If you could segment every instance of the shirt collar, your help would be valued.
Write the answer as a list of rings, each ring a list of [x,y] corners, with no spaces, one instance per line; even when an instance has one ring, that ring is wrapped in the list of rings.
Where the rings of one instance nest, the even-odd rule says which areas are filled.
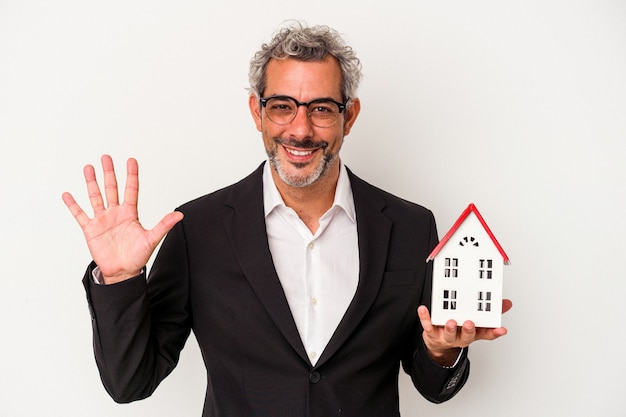
[[[344,210],[352,222],[356,222],[356,213],[351,186],[347,170],[342,161],[340,161],[340,171],[333,204],[329,211],[336,207],[338,207]],[[269,161],[264,164],[263,175],[263,186],[264,208],[264,214],[266,218],[276,207],[281,206],[286,207],[280,194],[277,189],[270,171],[271,165]]]

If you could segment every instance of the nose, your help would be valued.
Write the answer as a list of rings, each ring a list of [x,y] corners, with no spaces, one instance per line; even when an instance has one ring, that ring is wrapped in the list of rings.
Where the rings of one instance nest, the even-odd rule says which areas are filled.
[[[295,137],[299,139],[304,139],[313,136],[313,126],[307,114],[308,110],[307,106],[301,105],[297,107],[295,117],[289,125],[289,130],[291,134]]]

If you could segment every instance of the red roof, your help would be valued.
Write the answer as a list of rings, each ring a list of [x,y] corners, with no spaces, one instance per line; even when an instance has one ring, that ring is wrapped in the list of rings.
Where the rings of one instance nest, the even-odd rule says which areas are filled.
[[[433,250],[427,259],[427,262],[433,260],[438,253],[446,244],[459,227],[466,219],[471,212],[475,214],[480,223],[483,227],[502,256],[505,264],[509,265],[510,261],[509,258],[495,237],[474,204],[470,203],[457,220],[452,227]]]

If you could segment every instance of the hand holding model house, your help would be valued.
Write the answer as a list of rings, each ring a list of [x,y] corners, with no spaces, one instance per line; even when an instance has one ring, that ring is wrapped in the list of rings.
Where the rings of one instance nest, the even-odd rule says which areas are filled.
[[[501,315],[512,307],[512,301],[502,297],[503,279],[503,267],[510,263],[509,258],[489,228],[474,204],[470,204],[428,257],[427,261],[434,261],[431,313],[423,305],[418,312],[424,331],[424,340],[431,351],[436,352],[451,347],[465,347],[476,340],[492,340],[506,334],[507,330],[501,326]]]

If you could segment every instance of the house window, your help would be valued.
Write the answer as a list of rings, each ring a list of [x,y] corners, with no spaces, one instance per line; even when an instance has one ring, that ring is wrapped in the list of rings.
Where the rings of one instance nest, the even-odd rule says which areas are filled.
[[[456,310],[456,305],[457,291],[455,290],[444,290],[443,293],[443,309],[446,310]]]
[[[482,279],[492,279],[493,269],[493,260],[491,259],[480,259],[479,262],[479,278]]]
[[[445,262],[444,275],[446,277],[450,277],[454,278],[458,277],[458,258],[445,258]]]
[[[491,310],[491,292],[484,292],[480,291],[482,292],[478,292],[478,311],[490,312]]]
[[[464,237],[459,241],[459,245],[462,246],[470,245],[478,248],[479,244],[475,237],[466,237],[468,236]]]

